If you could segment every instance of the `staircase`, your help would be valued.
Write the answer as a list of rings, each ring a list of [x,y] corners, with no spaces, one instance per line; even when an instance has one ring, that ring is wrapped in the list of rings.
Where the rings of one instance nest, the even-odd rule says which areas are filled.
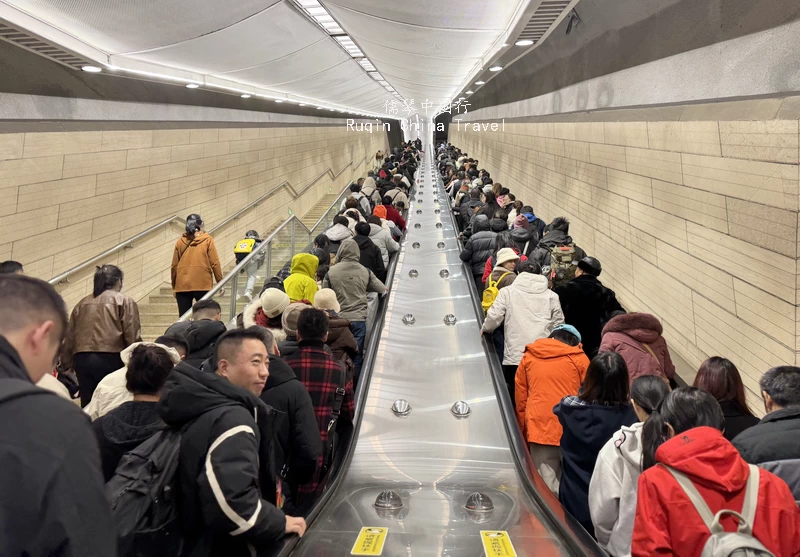
[[[319,204],[315,205],[301,220],[309,229],[324,215],[333,203],[339,199],[340,194],[336,193],[329,193],[320,200]]]

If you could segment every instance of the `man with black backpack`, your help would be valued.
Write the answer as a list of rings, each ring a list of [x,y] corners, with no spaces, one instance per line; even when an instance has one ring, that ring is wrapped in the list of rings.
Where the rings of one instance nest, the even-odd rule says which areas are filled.
[[[538,247],[530,254],[530,258],[541,266],[544,274],[552,278],[555,273],[554,285],[559,286],[575,277],[575,264],[586,256],[585,252],[579,247],[575,245],[569,233],[570,222],[565,217],[557,217],[552,222],[539,242]]]

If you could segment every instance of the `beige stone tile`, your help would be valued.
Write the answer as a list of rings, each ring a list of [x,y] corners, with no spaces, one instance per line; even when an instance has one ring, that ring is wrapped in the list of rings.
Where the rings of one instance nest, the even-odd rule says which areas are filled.
[[[119,211],[108,215],[96,218],[91,221],[91,240],[95,240],[109,236],[116,232],[120,232],[123,240],[129,238],[150,225],[155,223],[148,223],[146,219],[146,206],[142,205],[124,210],[122,206],[118,207]]]
[[[94,153],[66,155],[64,157],[63,177],[67,178],[112,172],[126,169],[127,153],[124,151],[107,151]]]
[[[797,257],[797,213],[755,203],[729,198],[727,202],[727,208],[730,231],[730,235],[791,257]]]
[[[151,166],[169,163],[171,154],[171,147],[156,147],[158,148],[136,149],[127,151],[128,156],[127,161],[127,168],[129,169],[147,166]]]
[[[603,166],[613,169],[624,171],[626,170],[625,148],[617,146],[591,143],[590,146],[590,163]]]
[[[794,211],[798,211],[798,167],[793,165],[683,154],[682,160],[685,185],[704,190],[736,198]]]
[[[58,229],[58,241],[54,242],[52,232],[47,232],[26,237],[15,241],[13,245],[13,255],[14,259],[30,260],[34,257],[38,259],[55,255],[72,248],[82,245],[88,241],[92,230],[92,221],[87,221]]]
[[[588,122],[583,123],[553,123],[554,138],[578,141],[586,141],[592,143],[604,143],[604,129],[602,123]]]
[[[95,152],[104,150],[101,145],[102,132],[69,132],[25,133],[23,157],[27,159],[37,157],[50,157],[59,155],[80,153]]]
[[[216,197],[219,198],[238,191],[240,183],[238,179],[230,180],[216,184]]]
[[[230,154],[237,153],[241,153],[246,152],[251,150],[251,140],[240,140],[236,141],[230,141]]]
[[[10,215],[17,211],[17,202],[19,186],[12,186],[10,187],[0,187],[0,216]]]
[[[603,122],[604,130],[605,144],[644,148],[648,148],[648,134],[646,122]]]
[[[138,187],[149,183],[150,167],[143,167],[134,169],[117,171],[97,175],[97,185],[96,194],[99,195],[121,191],[126,189]]]
[[[165,180],[164,182],[154,183],[137,188],[125,190],[123,202],[123,210],[147,204],[154,201],[167,198],[169,190],[169,183]]]
[[[191,193],[196,191],[203,187],[202,184],[202,175],[200,174],[193,175],[170,180],[169,183],[169,197],[170,197],[184,193]]]
[[[633,257],[634,279],[634,292],[636,296],[645,306],[649,312],[657,316],[664,324],[668,324],[685,337],[694,338],[695,332],[694,318],[692,310],[692,290],[686,286],[656,267],[642,259]]]
[[[59,208],[57,205],[25,212],[19,212],[6,216],[0,217],[0,237],[5,242],[13,242],[17,240],[38,234],[51,231],[57,229]]]
[[[213,171],[217,169],[217,157],[207,157],[209,158],[194,159],[189,161],[188,171],[188,175],[201,174]]]
[[[175,214],[179,214],[183,213],[186,206],[187,194],[179,194],[179,195],[168,197],[164,199],[152,202],[147,204],[147,220],[163,219]]]
[[[236,141],[242,139],[242,130],[238,128],[224,128],[219,130],[219,135],[218,140],[222,142],[223,141]]]
[[[781,104],[781,99],[749,99],[736,101],[726,101],[715,103],[705,103],[685,106],[681,120],[724,121],[749,120],[769,120],[775,118]]]
[[[237,153],[238,154],[230,154],[222,155],[217,157],[217,169],[223,169],[228,168],[239,165],[241,160],[241,155]]]
[[[209,172],[203,174],[203,187],[219,184],[228,180],[228,169],[224,169],[220,170]]]
[[[608,190],[612,192],[648,205],[652,205],[652,181],[650,178],[615,170],[609,168],[607,172],[608,186]]]
[[[724,233],[728,233],[728,225],[725,196],[657,180],[653,180],[652,184],[653,190],[653,205],[657,208],[671,214],[706,226]]]
[[[164,182],[170,180],[187,176],[188,170],[188,164],[187,160],[182,162],[175,162],[162,165],[150,166],[150,183]]]
[[[631,226],[647,233],[654,237],[672,245],[684,251],[688,251],[687,243],[686,220],[632,200],[629,202],[630,222]]]
[[[22,157],[23,153],[24,139],[24,133],[11,133],[9,134],[0,134],[0,160],[18,159]]]
[[[173,162],[187,161],[195,159],[199,159],[203,158],[204,148],[204,144],[183,144],[172,146],[170,160]]]
[[[253,140],[259,138],[259,128],[241,128],[241,140]]]
[[[588,142],[580,141],[564,140],[564,153],[567,158],[588,163],[590,162],[590,150]]]
[[[793,96],[782,99],[777,115],[774,117],[781,120],[795,120],[800,119],[800,96]]]
[[[214,143],[205,143],[203,156],[207,157],[223,155],[228,155],[230,152],[230,142],[216,142]]]
[[[95,195],[96,175],[46,182],[20,186],[17,202],[17,212],[31,211],[35,209],[88,198]]]
[[[59,208],[58,224],[59,228],[109,214],[118,211],[123,202],[123,192],[116,192],[103,195],[96,195],[90,198],[61,204]]]
[[[736,298],[736,312],[737,316],[788,347],[794,347],[796,330],[795,313],[796,306],[773,296],[764,291],[738,279],[734,279],[734,287]]]
[[[680,153],[626,147],[626,153],[627,171],[631,173],[640,175],[676,184],[681,184],[683,183]]]
[[[60,271],[65,270],[82,262],[114,246],[120,242],[120,233],[112,233],[112,234],[90,242],[85,242],[77,246],[59,253],[55,255],[54,268]],[[119,253],[110,256],[102,261],[103,264],[119,264]]]
[[[219,141],[219,129],[193,129],[190,133],[190,143],[211,143]]]
[[[628,198],[596,187],[592,192],[591,200],[596,209],[601,212],[609,215],[625,223],[629,223],[628,202]]]
[[[794,164],[798,164],[798,120],[770,120],[764,121],[730,122],[719,122],[722,150],[722,155],[726,157]]]
[[[44,280],[49,280],[56,274],[53,272],[54,264],[54,256],[50,256],[44,257],[30,263],[25,263],[24,266],[25,274],[37,278]],[[34,256],[39,257],[39,253]]]
[[[121,130],[119,131],[106,131],[102,132],[102,141],[101,146],[103,150],[118,150],[141,149],[153,147],[153,130]]]
[[[185,129],[176,129],[174,130],[154,130],[152,145],[154,147],[173,146],[189,144],[190,142],[191,130]]]
[[[648,130],[649,145],[651,149],[708,155],[721,156],[719,129],[716,121],[704,122],[651,122],[647,122]]]
[[[10,187],[60,179],[62,176],[63,156],[53,156],[51,157],[42,157],[0,161],[0,183],[4,187]]]

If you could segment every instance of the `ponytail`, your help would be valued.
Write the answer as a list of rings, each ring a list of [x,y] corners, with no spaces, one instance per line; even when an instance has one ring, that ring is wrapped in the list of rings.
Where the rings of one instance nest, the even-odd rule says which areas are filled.
[[[123,280],[124,276],[123,272],[119,267],[112,265],[103,265],[97,267],[93,278],[93,297],[97,297],[106,291],[115,288],[117,284]]]
[[[661,405],[651,412],[646,422],[644,422],[642,435],[643,453],[642,468],[643,472],[656,464],[655,454],[657,450],[669,437],[669,430],[666,422],[660,413]]]
[[[193,236],[196,232],[200,231],[203,224],[202,218],[197,214],[190,214],[187,218],[185,227],[186,233]]]

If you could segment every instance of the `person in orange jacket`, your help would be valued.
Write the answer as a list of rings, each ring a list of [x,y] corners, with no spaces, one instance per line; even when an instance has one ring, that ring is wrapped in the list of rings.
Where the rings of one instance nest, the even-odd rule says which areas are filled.
[[[552,409],[566,396],[577,395],[590,363],[582,349],[580,333],[570,325],[560,325],[555,327],[550,336],[527,345],[515,377],[515,392],[517,420],[524,437],[528,443],[532,458],[539,473],[552,491],[558,495],[561,474],[561,456],[560,441],[563,429]]]
[[[171,282],[178,306],[180,316],[190,310],[194,302],[200,300],[213,286],[213,281],[219,282],[223,279],[222,269],[213,238],[204,229],[204,223],[199,214],[190,214],[186,221],[186,232],[176,242],[171,268]],[[224,290],[220,290],[220,296],[224,295]]]

